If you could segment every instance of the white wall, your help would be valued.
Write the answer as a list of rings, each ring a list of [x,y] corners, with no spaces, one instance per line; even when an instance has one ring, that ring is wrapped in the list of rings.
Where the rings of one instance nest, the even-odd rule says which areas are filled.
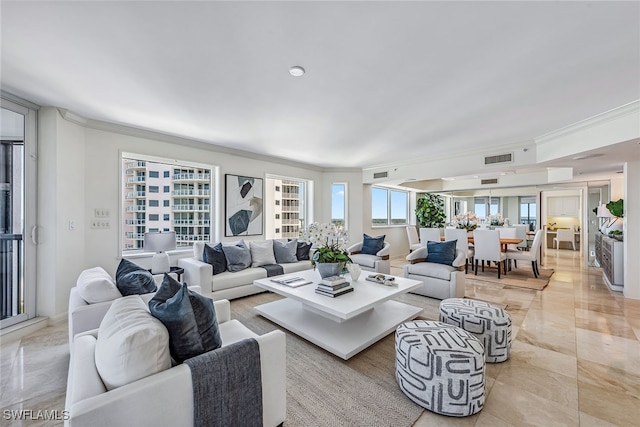
[[[640,238],[640,200],[640,170],[640,146],[637,147],[637,154],[633,161],[627,162],[624,167],[625,186],[624,199],[624,214],[625,216],[623,224],[624,246],[624,286],[623,295],[628,298],[640,299],[640,262]]]
[[[312,180],[314,189],[313,214],[316,221],[326,221],[330,219],[331,182],[349,182],[349,221],[351,229],[357,235],[361,235],[363,214],[362,207],[362,182],[360,172],[326,172],[316,167],[251,155],[244,156],[240,154],[195,142],[105,125],[100,129],[70,122],[62,118],[55,108],[42,108],[39,115],[40,142],[39,185],[39,218],[41,242],[38,248],[38,314],[57,318],[66,314],[69,290],[74,286],[78,274],[84,269],[100,265],[113,275],[120,258],[119,236],[121,188],[120,161],[122,151],[218,166],[220,171],[219,180],[223,182],[225,173],[240,174],[265,178],[266,173]],[[89,229],[96,208],[110,210],[111,229]],[[216,226],[218,230],[223,230],[223,215],[219,215]],[[146,267],[150,260],[137,257],[136,262]],[[75,230],[69,230],[69,220],[75,223]],[[264,237],[252,236],[245,240],[258,240]],[[224,201],[222,197],[217,209],[223,209]],[[221,240],[236,240],[222,236]]]

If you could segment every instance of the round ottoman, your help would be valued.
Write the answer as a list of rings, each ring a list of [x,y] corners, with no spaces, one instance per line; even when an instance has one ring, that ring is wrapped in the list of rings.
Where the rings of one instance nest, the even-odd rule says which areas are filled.
[[[448,324],[434,321],[415,320],[401,324],[395,331],[396,366],[395,373],[398,385],[407,397],[426,409],[439,414],[458,417],[468,416],[478,412],[483,408],[485,397],[485,369],[484,350],[481,343],[476,337],[461,329]]]
[[[442,300],[439,307],[440,321],[459,327],[476,336],[484,345],[486,361],[490,363],[503,362],[509,358],[511,351],[511,334],[512,324],[511,317],[504,309],[486,302],[471,299],[459,298],[451,298]]]

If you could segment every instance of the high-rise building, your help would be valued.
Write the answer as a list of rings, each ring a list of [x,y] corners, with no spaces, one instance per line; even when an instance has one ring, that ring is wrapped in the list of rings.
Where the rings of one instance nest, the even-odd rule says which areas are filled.
[[[144,232],[176,231],[177,246],[188,246],[194,241],[210,241],[210,225],[211,175],[209,169],[186,166],[177,166],[155,162],[123,158],[124,182],[124,250],[143,249]]]
[[[267,238],[297,238],[301,229],[305,228],[303,200],[304,202],[304,183],[299,181],[268,178],[266,181],[266,189],[265,193],[273,200],[273,206],[271,206],[271,213],[267,212],[265,224]]]

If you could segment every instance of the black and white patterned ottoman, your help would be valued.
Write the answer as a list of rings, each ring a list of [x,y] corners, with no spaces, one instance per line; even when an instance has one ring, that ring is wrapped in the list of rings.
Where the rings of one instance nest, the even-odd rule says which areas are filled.
[[[481,342],[476,337],[460,328],[444,323],[434,321],[416,320],[410,322],[406,322],[397,327],[395,335],[396,363],[395,373],[397,382],[401,390],[413,401],[426,409],[439,414],[458,417],[468,416],[477,413],[483,408],[485,397],[485,367],[484,350]]]
[[[511,335],[512,323],[510,315],[504,309],[486,302],[471,299],[459,298],[451,298],[441,301],[439,308],[440,321],[459,327],[475,335],[484,344],[486,361],[490,363],[503,362],[509,358],[511,351]]]

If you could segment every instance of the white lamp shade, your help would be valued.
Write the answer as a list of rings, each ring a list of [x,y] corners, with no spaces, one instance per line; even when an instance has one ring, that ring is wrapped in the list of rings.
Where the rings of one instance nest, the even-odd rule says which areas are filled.
[[[157,233],[145,233],[143,246],[145,251],[152,252],[163,252],[176,249],[176,237],[175,232],[171,232]]]
[[[613,216],[605,204],[600,204],[602,205],[598,206],[596,216],[602,218],[613,218]]]

